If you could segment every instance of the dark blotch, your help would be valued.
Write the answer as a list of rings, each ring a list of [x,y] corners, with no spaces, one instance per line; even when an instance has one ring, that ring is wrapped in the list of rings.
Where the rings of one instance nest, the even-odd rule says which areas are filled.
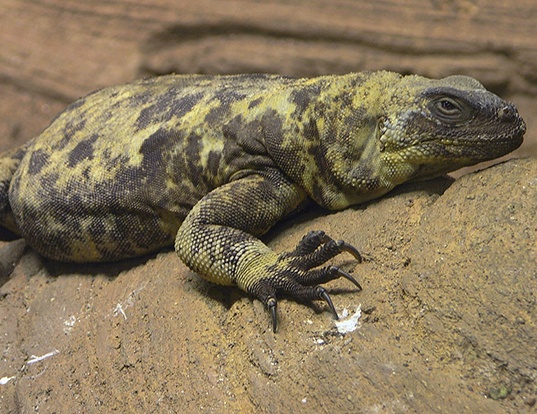
[[[260,97],[251,101],[248,106],[249,109],[255,108],[257,106],[264,101],[263,100],[261,97]]]
[[[263,115],[262,120],[262,126],[264,135],[267,141],[276,144],[280,144],[283,140],[283,122],[281,116],[277,112],[273,110],[269,110]]]
[[[128,99],[128,106],[134,108],[138,108],[148,103],[152,100],[154,96],[149,89],[145,91],[137,94],[133,96]]]
[[[352,107],[354,103],[354,95],[348,90],[343,90],[339,95],[335,97],[335,101],[343,108]]]
[[[100,135],[94,134],[89,138],[78,143],[73,150],[69,153],[68,161],[69,167],[74,167],[79,163],[84,160],[92,160],[94,157],[94,150],[93,145]]]
[[[256,120],[247,123],[242,115],[237,115],[228,123],[223,126],[222,129],[226,141],[235,141],[246,153],[253,154],[266,154],[266,149],[263,143],[263,138],[262,134],[263,130],[263,126],[261,122]],[[233,160],[229,160],[229,162],[233,162]]]
[[[170,139],[170,135],[168,131],[162,128],[161,128],[149,136],[143,143],[140,149],[140,152],[143,156],[142,167],[145,171],[158,170],[157,166],[163,165],[171,146],[174,141]]]
[[[170,105],[169,108],[172,115],[176,117],[181,118],[185,115],[192,110],[192,109],[205,95],[201,92],[195,94],[191,94],[178,98],[177,97],[177,92],[174,87],[174,89],[168,93],[172,96],[170,96],[169,101]]]
[[[141,129],[143,129],[152,124],[156,123],[160,123],[168,121],[174,117],[181,118],[193,109],[193,107],[203,98],[204,94],[200,92],[195,94],[188,94],[184,96],[177,96],[181,92],[176,88],[172,88],[164,94],[158,97],[154,104],[143,109],[140,114],[136,122],[136,126]]]
[[[304,126],[304,138],[305,138],[310,141],[316,142],[320,142],[320,135],[316,121],[314,119],[310,119]]]
[[[209,173],[213,177],[218,175],[218,171],[219,169],[222,156],[221,152],[211,151],[210,150],[207,162]]]
[[[302,113],[311,106],[312,101],[317,100],[318,96],[320,92],[320,89],[318,85],[313,85],[311,86],[305,87],[294,91],[291,96],[292,101],[297,105],[297,112]]]
[[[229,112],[229,105],[225,105],[221,105],[213,108],[209,111],[204,120],[208,125],[215,126],[219,125],[224,118]]]
[[[270,157],[279,168],[297,182],[301,182],[305,166],[303,162],[304,158],[304,148],[298,148],[298,146],[289,146],[285,147],[281,144],[286,141],[288,132],[284,130],[284,122],[281,116],[276,111],[272,110],[266,112],[262,119],[262,127],[265,146]]]
[[[86,121],[84,113],[79,113],[71,120],[66,121],[62,131],[63,132],[63,136],[56,144],[52,146],[52,149],[56,151],[64,149],[77,133],[84,130],[86,126]]]
[[[184,149],[184,157],[186,164],[187,177],[191,177],[193,182],[196,186],[202,183],[206,176],[204,173],[201,163],[200,155],[201,151],[201,140],[199,136],[193,133],[188,136],[186,141],[186,145]]]
[[[42,189],[44,194],[47,194],[48,190],[52,189],[57,192],[57,186],[56,184],[59,177],[59,174],[56,172],[52,172],[54,173],[49,173],[41,175],[38,178],[40,185],[41,189]]]
[[[45,152],[41,150],[37,150],[32,153],[29,164],[28,171],[29,174],[34,175],[39,174],[43,168],[48,164],[49,160],[49,155]]]
[[[205,119],[205,121],[210,125],[216,125],[220,124],[227,115],[229,115],[231,106],[234,103],[245,99],[247,95],[233,90],[225,89],[216,91],[211,101],[217,100],[220,104],[216,107],[211,109]]]

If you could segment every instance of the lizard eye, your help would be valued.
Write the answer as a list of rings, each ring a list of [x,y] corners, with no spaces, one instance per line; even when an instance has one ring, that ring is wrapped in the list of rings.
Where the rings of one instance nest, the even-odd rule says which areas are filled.
[[[466,117],[468,111],[465,111],[465,106],[456,100],[452,98],[443,96],[431,102],[430,109],[433,115],[434,116],[443,121],[450,122],[457,122],[464,121]]]
[[[444,99],[440,101],[439,104],[441,110],[447,113],[452,113],[458,110],[455,104],[451,101],[447,99]]]
[[[451,117],[456,116],[460,113],[461,109],[453,100],[446,98],[444,98],[439,100],[436,104],[436,106],[439,112],[446,116]]]

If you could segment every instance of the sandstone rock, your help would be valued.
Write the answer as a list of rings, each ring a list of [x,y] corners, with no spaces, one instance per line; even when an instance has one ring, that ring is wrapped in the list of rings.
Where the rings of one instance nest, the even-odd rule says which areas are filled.
[[[359,266],[343,255],[334,260],[349,267],[365,288],[358,293],[342,279],[328,284],[338,311],[363,311],[356,330],[341,335],[325,305],[305,306],[283,298],[279,307],[279,333],[271,333],[270,318],[262,305],[233,288],[222,288],[204,282],[184,267],[172,251],[131,263],[77,266],[44,262],[30,250],[22,258],[10,278],[0,289],[0,346],[4,350],[0,373],[8,381],[1,386],[0,412],[84,412],[304,412],[528,412],[535,407],[537,390],[536,269],[537,159],[515,160],[454,180],[443,179],[403,186],[383,199],[337,213],[314,210],[281,224],[266,239],[278,251],[291,248],[308,230],[321,229],[358,246],[367,261]]]

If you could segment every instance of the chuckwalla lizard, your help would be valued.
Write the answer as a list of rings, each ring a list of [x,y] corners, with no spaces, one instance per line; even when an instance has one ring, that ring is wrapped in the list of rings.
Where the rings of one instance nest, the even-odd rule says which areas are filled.
[[[435,177],[461,167],[502,156],[521,146],[526,125],[514,106],[486,90],[478,81],[461,75],[436,80],[381,71],[301,79],[273,75],[193,76],[168,75],[99,90],[69,105],[37,138],[0,156],[0,221],[2,238],[24,237],[29,245],[44,256],[60,261],[77,262],[112,261],[146,254],[174,244],[178,255],[192,270],[214,283],[238,286],[264,303],[270,311],[275,331],[277,295],[282,293],[303,301],[324,299],[337,318],[331,299],[320,284],[342,276],[359,285],[351,275],[335,266],[320,266],[344,250],[360,261],[360,253],[348,243],[334,240],[321,231],[308,233],[293,251],[277,254],[258,239],[280,220],[312,200],[327,209],[336,210],[379,197],[405,181]]]

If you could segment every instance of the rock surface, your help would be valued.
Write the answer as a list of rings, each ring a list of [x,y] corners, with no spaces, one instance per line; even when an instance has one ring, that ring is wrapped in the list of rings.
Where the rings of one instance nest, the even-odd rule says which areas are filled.
[[[452,1],[386,0],[373,2],[362,0],[296,0],[290,1],[222,0],[158,0],[147,2],[90,0],[82,2],[73,0],[45,0],[38,2],[19,0],[3,0],[0,53],[0,150],[20,144],[40,132],[61,109],[79,97],[101,87],[133,80],[144,76],[168,73],[219,73],[266,72],[297,76],[312,76],[321,74],[384,69],[433,77],[463,74],[475,77],[496,93],[515,102],[528,123],[526,142],[515,156],[537,154],[537,3],[532,0],[456,0]]]
[[[232,288],[223,288],[208,284],[189,271],[171,251],[134,263],[76,267],[45,262],[28,248],[0,291],[0,345],[3,350],[0,370],[3,380],[0,412],[362,412],[529,412],[537,406],[537,312],[535,294],[537,287],[537,158],[511,161],[454,180],[444,179],[404,186],[384,199],[337,213],[311,211],[278,226],[266,239],[278,251],[292,248],[307,231],[319,228],[360,248],[367,261],[359,266],[343,255],[334,260],[352,270],[365,289],[358,293],[342,279],[328,284],[339,313],[362,311],[354,330],[342,335],[324,305],[305,306],[286,299],[279,302],[279,333],[271,333],[269,316],[262,305]],[[2,261],[13,260],[14,250],[2,254]]]
[[[531,412],[537,408],[537,233],[537,158],[514,160],[455,180],[443,179],[405,186],[380,200],[337,213],[312,211],[282,223],[266,239],[278,251],[292,248],[308,230],[319,229],[354,244],[365,254],[366,262],[358,266],[343,255],[336,258],[359,278],[365,290],[357,292],[343,280],[328,284],[339,312],[362,310],[357,329],[342,335],[322,304],[310,307],[282,299],[279,308],[279,333],[273,335],[265,308],[237,290],[209,285],[188,270],[171,251],[135,262],[106,265],[68,266],[44,261],[20,241],[0,245],[0,412],[446,412]],[[258,71],[303,76],[371,69],[387,69],[439,78],[458,72],[478,78],[490,89],[516,103],[529,126],[525,142],[516,155],[537,153],[537,4],[531,0],[438,1],[270,0],[125,2],[50,0],[35,2],[4,0],[0,32],[0,144],[3,149],[20,144],[40,132],[66,104],[99,87],[166,72],[232,73]]]

